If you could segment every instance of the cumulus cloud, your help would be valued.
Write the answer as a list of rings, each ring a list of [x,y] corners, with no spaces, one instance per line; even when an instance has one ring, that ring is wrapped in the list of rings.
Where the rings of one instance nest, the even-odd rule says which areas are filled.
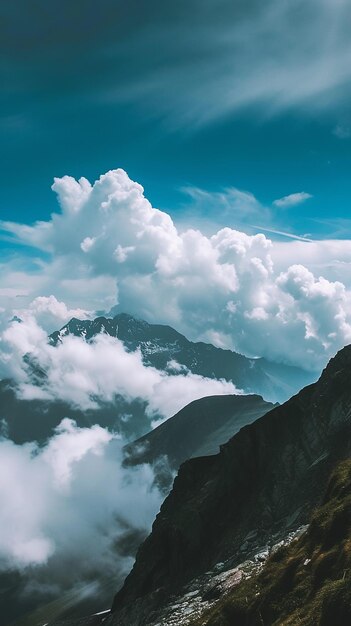
[[[147,534],[163,498],[154,483],[154,473],[149,465],[126,469],[122,467],[122,441],[115,435],[97,425],[87,428],[78,428],[74,421],[65,418],[58,427],[54,436],[41,448],[35,442],[17,445],[3,437],[0,441],[0,495],[3,505],[0,512],[0,570],[16,569],[26,574],[32,590],[37,582],[37,590],[57,596],[62,589],[71,589],[78,583],[95,581],[96,585],[111,578],[117,586],[129,570],[133,561],[133,551],[126,550],[124,543],[133,533],[139,540]]]
[[[52,295],[48,296],[38,296],[32,301],[30,303],[28,307],[24,309],[15,309],[14,314],[20,319],[27,319],[28,317],[34,317],[37,323],[43,328],[49,332],[51,332],[69,321],[72,317],[76,317],[80,319],[89,319],[93,316],[93,312],[89,312],[80,308],[72,309],[68,308],[64,302],[58,300]]]
[[[11,377],[18,385],[17,392],[23,399],[33,399],[62,400],[82,409],[92,409],[100,407],[100,403],[113,402],[117,395],[128,401],[140,399],[147,402],[147,413],[151,418],[155,415],[169,417],[193,400],[210,395],[232,393],[242,393],[232,383],[222,380],[207,379],[187,371],[176,374],[160,371],[152,367],[144,365],[140,351],[128,352],[120,340],[105,334],[99,334],[91,342],[86,342],[83,338],[70,335],[63,337],[61,342],[55,347],[48,342],[47,334],[36,322],[33,317],[28,316],[23,322],[13,321],[8,325],[0,336],[0,371],[4,377]],[[36,376],[33,381],[33,369],[40,372],[40,381]]]
[[[169,215],[153,207],[145,197],[141,185],[131,180],[123,170],[117,169],[102,176],[92,186],[85,178],[77,181],[67,176],[55,180],[53,187],[58,196],[62,211],[53,215],[49,221],[36,223],[30,226],[16,223],[6,223],[1,226],[22,242],[42,250],[51,251],[51,258],[35,276],[34,287],[36,297],[42,288],[38,275],[45,276],[46,286],[54,296],[68,302],[68,308],[73,309],[83,306],[85,311],[93,310],[101,284],[107,289],[116,289],[119,309],[151,321],[171,324],[190,338],[214,341],[220,346],[235,349],[251,356],[262,356],[313,369],[320,369],[335,351],[350,340],[350,246],[348,241],[292,241],[288,243],[272,242],[264,234],[248,235],[232,228],[222,228],[210,236],[192,228],[179,230]],[[281,277],[298,260],[313,277],[314,283],[328,285],[320,295],[324,307],[316,307],[308,291],[289,291]],[[249,193],[232,190],[233,202],[244,202],[256,212],[258,203]],[[58,308],[45,300],[44,308]],[[322,310],[329,310],[330,316],[328,323]],[[20,288],[24,280],[21,276],[17,283]],[[30,285],[31,281],[27,274],[25,284]],[[86,383],[77,381],[76,389]],[[311,327],[319,331],[311,333]]]
[[[304,192],[297,192],[299,193],[294,193],[283,197],[274,201],[273,204],[280,208],[289,208],[296,205],[300,204],[313,197],[311,194]]]

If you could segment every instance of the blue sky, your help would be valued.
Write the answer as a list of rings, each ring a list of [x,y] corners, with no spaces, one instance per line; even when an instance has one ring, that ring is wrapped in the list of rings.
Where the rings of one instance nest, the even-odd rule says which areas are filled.
[[[152,1],[50,2],[2,2],[2,85],[0,132],[2,159],[0,198],[1,219],[28,222],[47,218],[57,205],[51,186],[54,176],[84,176],[93,181],[103,172],[120,166],[143,185],[151,202],[186,223],[215,222],[257,233],[256,226],[314,238],[349,237],[351,135],[350,92],[351,45],[349,39],[350,3],[330,0],[302,2],[295,0],[261,3],[256,0],[230,2],[225,0]],[[201,189],[215,194],[232,187],[252,193],[263,206],[272,206],[273,200],[302,191],[314,197],[284,210],[276,208],[253,223],[236,207],[224,211],[210,199],[194,206],[193,197],[183,193],[185,187]]]

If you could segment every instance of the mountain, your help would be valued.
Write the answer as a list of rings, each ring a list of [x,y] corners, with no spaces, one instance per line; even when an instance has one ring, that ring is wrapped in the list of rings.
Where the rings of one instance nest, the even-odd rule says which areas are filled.
[[[315,380],[318,374],[292,366],[270,362],[263,358],[249,358],[229,350],[225,350],[203,342],[191,342],[170,326],[151,324],[121,312],[113,318],[99,317],[93,320],[80,320],[73,318],[60,330],[51,334],[50,340],[53,345],[57,345],[66,336],[70,334],[84,338],[88,341],[98,334],[104,332],[121,340],[130,351],[140,348],[144,363],[160,370],[169,371],[173,374],[183,373],[179,365],[195,374],[210,378],[224,379],[232,382],[246,393],[262,395],[269,402],[283,402],[303,386]],[[172,368],[175,361],[178,366]]]
[[[253,395],[244,396],[236,395],[206,397],[192,402],[172,417],[164,422],[152,431],[132,443],[125,446],[126,462],[131,465],[142,463],[153,463],[165,454],[172,469],[177,469],[185,460],[195,457],[216,454],[219,450],[220,446],[244,426],[253,422],[273,408],[273,404],[264,401],[261,396]]]
[[[318,381],[307,387],[284,404],[272,410],[252,424],[244,427],[214,456],[190,459],[181,466],[170,495],[166,498],[154,523],[151,534],[139,549],[134,567],[114,599],[111,616],[104,622],[106,626],[136,626],[157,624],[152,618],[153,613],[165,604],[191,580],[202,575],[219,563],[232,567],[249,557],[258,546],[269,542],[273,536],[279,541],[291,530],[307,522],[311,512],[323,496],[331,470],[338,461],[351,456],[351,345],[342,350],[331,360]]]

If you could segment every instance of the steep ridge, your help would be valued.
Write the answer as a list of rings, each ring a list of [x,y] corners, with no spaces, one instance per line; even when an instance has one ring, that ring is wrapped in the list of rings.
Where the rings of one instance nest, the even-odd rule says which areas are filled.
[[[253,424],[245,427],[226,444],[217,455],[189,460],[181,466],[172,491],[162,506],[153,526],[152,533],[140,548],[132,571],[114,600],[111,617],[106,621],[106,626],[140,626],[148,623],[150,613],[186,582],[209,569],[216,563],[231,558],[234,566],[250,548],[247,537],[256,532],[262,543],[274,534],[284,536],[288,530],[306,522],[310,512],[322,496],[331,469],[338,460],[351,454],[351,345],[342,350],[330,362],[317,383],[307,387],[283,405],[272,410]]]
[[[87,342],[102,331],[121,340],[129,350],[140,349],[145,363],[158,369],[176,374],[184,372],[184,368],[195,374],[210,378],[224,379],[232,382],[239,388],[249,394],[253,393],[261,395],[267,400],[273,402],[283,402],[303,386],[317,379],[317,374],[296,367],[270,362],[263,358],[249,358],[229,350],[225,350],[203,342],[194,343],[168,325],[150,324],[143,320],[139,320],[122,312],[113,318],[99,317],[94,320],[79,320],[73,317],[68,324],[50,336],[51,344],[56,345],[66,336],[71,334],[85,338]]]
[[[132,465],[143,463],[152,463],[165,454],[172,469],[178,469],[181,463],[188,459],[195,457],[215,454],[219,452],[220,445],[224,443],[244,426],[253,422],[273,408],[273,404],[264,401],[261,396],[253,395],[227,395],[223,396],[212,396],[193,401],[176,414],[147,434],[125,447],[126,463]]]

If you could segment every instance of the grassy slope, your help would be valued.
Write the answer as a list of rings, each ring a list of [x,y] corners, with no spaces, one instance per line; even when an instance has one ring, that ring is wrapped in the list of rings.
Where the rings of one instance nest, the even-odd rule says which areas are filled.
[[[195,622],[193,626],[345,626],[351,623],[351,459],[340,464],[332,475],[324,501],[313,515],[308,530],[301,538],[290,545],[280,549],[272,555],[259,575],[246,580],[217,603],[215,607]]]

